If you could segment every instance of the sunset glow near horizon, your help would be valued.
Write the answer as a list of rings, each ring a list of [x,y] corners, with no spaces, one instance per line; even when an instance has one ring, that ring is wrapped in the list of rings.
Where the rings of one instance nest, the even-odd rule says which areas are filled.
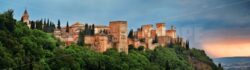
[[[248,56],[249,58],[250,54],[250,42],[248,41],[241,41],[237,40],[239,41],[237,42],[230,40],[222,40],[220,41],[211,41],[203,42],[202,46],[203,48],[209,56],[214,58],[227,57],[241,57]]]
[[[55,22],[60,19],[63,24],[61,25],[65,25],[68,20],[72,24],[75,22],[90,23],[108,25],[109,21],[116,20],[124,20],[128,21],[128,25],[129,29],[135,29],[140,27],[145,24],[154,24],[158,22],[165,22],[168,30],[172,24],[176,26],[178,35],[190,41],[191,48],[196,48],[203,49],[210,57],[215,58],[223,57],[246,56],[250,56],[250,15],[250,0],[160,0],[156,1],[152,0],[107,0],[73,0],[34,0],[0,0],[0,11],[1,13],[9,9],[14,9],[14,17],[19,20],[25,8],[27,9],[30,15],[31,20],[39,20],[42,18],[48,18]]]

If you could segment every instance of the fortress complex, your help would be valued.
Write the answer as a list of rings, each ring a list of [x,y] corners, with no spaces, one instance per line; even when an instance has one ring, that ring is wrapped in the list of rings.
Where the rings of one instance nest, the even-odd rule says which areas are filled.
[[[181,39],[183,38],[177,37],[175,27],[172,25],[170,29],[168,29],[166,28],[166,24],[164,23],[156,23],[156,29],[153,29],[153,25],[151,24],[142,25],[142,27],[137,29],[138,30],[134,32],[135,34],[134,33],[135,38],[131,39],[128,40],[129,45],[132,45],[136,47],[143,46],[145,47],[143,48],[149,49],[153,49],[158,46],[167,46],[171,44],[180,43],[181,45],[181,46],[185,47],[185,42]]]
[[[175,27],[173,26],[170,27],[172,28],[167,29],[165,23],[156,23],[156,28],[155,30],[152,24],[142,25],[142,27],[137,30],[133,32],[133,38],[129,38],[128,35],[128,25],[127,21],[111,21],[108,26],[100,25],[95,25],[94,28],[94,34],[92,35],[86,35],[83,37],[85,45],[86,45],[93,50],[97,51],[98,52],[105,52],[107,49],[114,48],[119,52],[123,52],[128,53],[128,48],[129,45],[134,47],[135,48],[142,46],[146,49],[148,49],[152,50],[159,46],[165,47],[171,44],[179,43],[184,47],[185,47],[185,43],[182,38],[178,37],[177,38]],[[89,25],[87,24],[82,24],[79,22],[77,22],[72,25],[68,27],[70,28],[68,33],[64,31],[66,31],[66,27],[61,28],[60,30],[58,29],[57,28],[54,32],[55,37],[65,42],[66,45],[69,45],[73,43],[77,43],[77,42],[79,38],[79,33],[81,30],[85,30],[85,25]]]
[[[179,44],[183,47],[185,47],[185,43],[182,38],[178,37],[177,38],[175,27],[171,25],[171,28],[167,29],[165,23],[156,23],[156,29],[154,29],[154,25],[150,24],[143,25],[135,31],[131,33],[133,37],[128,37],[128,25],[127,21],[110,21],[108,26],[102,25],[87,24],[83,24],[79,22],[74,23],[68,27],[69,31],[70,32],[66,32],[67,27],[63,27],[59,29],[55,29],[53,33],[54,36],[61,41],[65,42],[66,47],[67,46],[73,43],[78,43],[78,38],[82,39],[84,43],[85,46],[87,46],[93,50],[99,52],[105,52],[107,49],[114,48],[119,52],[123,52],[128,53],[129,46],[134,46],[132,47],[137,48],[141,46],[147,49],[153,50],[155,48],[160,46],[165,47],[172,44]],[[31,27],[29,17],[27,10],[25,10],[23,16],[21,17],[21,21],[25,23],[29,28]],[[80,37],[79,38],[79,33],[82,31],[86,31],[85,32],[84,36]]]

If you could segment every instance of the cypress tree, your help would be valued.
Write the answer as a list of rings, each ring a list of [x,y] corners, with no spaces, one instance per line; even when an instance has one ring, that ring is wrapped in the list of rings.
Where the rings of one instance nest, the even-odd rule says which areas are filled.
[[[58,20],[57,29],[61,29],[60,23],[61,25],[60,20]]]
[[[35,29],[35,22],[33,21],[31,21],[31,29]]]
[[[128,38],[133,39],[134,38],[133,29],[131,29],[128,35]]]
[[[67,32],[69,32],[69,25],[67,20],[66,31]]]
[[[53,33],[56,27],[54,23],[52,23],[52,31]]]
[[[85,24],[85,28],[84,31],[85,35],[88,35],[88,28],[89,30],[88,24]]]
[[[166,65],[165,70],[170,70],[170,68],[169,61],[166,61]]]
[[[153,45],[155,43],[158,43],[158,36],[156,34],[153,41]]]
[[[46,22],[46,19],[44,17],[43,24],[47,23]]]
[[[93,23],[91,31],[91,35],[94,35],[95,33],[95,25]]]
[[[84,46],[84,35],[85,37],[84,32],[85,31],[81,30],[80,31],[78,35],[78,39],[77,44],[81,46]]]
[[[224,70],[220,62],[218,65],[218,70]]]
[[[90,24],[87,30],[88,34],[87,32],[88,35],[92,35],[91,30],[92,32],[91,28],[92,30],[92,26]]]
[[[52,32],[52,24],[53,24],[50,20],[50,23],[48,27],[49,28],[49,32]]]
[[[185,45],[187,50],[190,49],[189,45],[189,41],[187,39],[186,44],[187,45]]]

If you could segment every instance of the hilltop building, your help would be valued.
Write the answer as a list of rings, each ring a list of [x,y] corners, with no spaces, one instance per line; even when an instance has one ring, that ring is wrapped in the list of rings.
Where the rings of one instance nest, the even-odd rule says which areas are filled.
[[[95,34],[96,34],[104,32],[109,30],[109,27],[108,26],[100,25],[96,25],[94,29],[95,31],[94,30]]]
[[[128,53],[128,49],[129,49],[128,45],[132,46],[135,48],[142,46],[146,49],[148,49],[152,50],[159,46],[165,47],[166,46],[173,44],[179,44],[184,47],[185,47],[185,43],[182,38],[176,36],[176,31],[174,26],[170,26],[172,27],[168,29],[166,29],[165,23],[158,23],[157,22],[155,30],[152,24],[148,24],[144,25],[140,28],[137,29],[137,31],[133,32],[133,36],[132,38],[128,38],[128,25],[127,21],[111,21],[108,26],[100,25],[94,25],[82,24],[79,22],[74,23],[73,25],[69,26],[69,32],[64,32],[66,31],[66,27],[64,27],[60,29],[56,29],[54,32],[55,37],[60,39],[60,40],[65,42],[66,45],[69,45],[73,43],[77,43],[79,36],[79,32],[82,30],[88,30],[89,28],[94,30],[94,33],[92,34],[87,34],[83,37],[82,37],[84,41],[84,44],[93,50],[97,51],[98,52],[105,52],[107,49],[114,48],[119,52],[123,52]]]
[[[138,40],[140,41],[139,44],[133,44],[137,42],[136,40],[129,40],[129,44],[134,45],[136,47],[140,46],[144,46],[144,48],[149,49],[153,49],[158,46],[166,46],[170,44],[171,43],[177,43],[174,41],[177,41],[176,32],[175,28],[173,27],[175,26],[170,26],[172,27],[168,30],[166,30],[165,23],[156,23],[156,28],[154,31],[153,27],[154,26],[150,24],[144,25],[135,32],[137,34],[135,35]]]
[[[30,29],[31,26],[29,18],[28,10],[27,12],[26,8],[21,18],[22,23],[23,21]]]
[[[128,46],[127,42],[128,44],[127,39],[128,28],[127,30],[128,26],[127,21],[111,21],[109,25],[109,27],[110,31],[109,29],[110,34],[112,37],[113,46],[115,46],[115,47],[118,51],[119,52],[123,52],[128,53]]]
[[[94,28],[94,34],[89,35],[85,35],[84,38],[84,43],[89,46],[92,50],[94,50],[98,52],[103,52],[110,48],[116,48],[119,52],[123,52],[128,53],[127,38],[127,22],[125,21],[111,21],[109,26],[98,25],[92,26],[94,25],[89,25],[93,27],[91,27],[87,26],[89,28]],[[79,33],[81,30],[85,30],[86,24],[84,24],[84,25],[78,22],[77,22],[70,26],[69,27],[69,32],[66,32],[66,27],[64,27],[60,29],[56,29],[54,32],[55,37],[59,39],[64,42],[65,42],[65,45],[69,45],[73,43],[77,43],[79,37]]]
[[[89,45],[89,47],[93,50],[97,51],[98,52],[104,52],[108,49],[113,47],[111,47],[111,42],[109,42],[109,39],[107,35],[100,34],[96,34],[93,36],[86,36],[84,37],[85,43],[85,44]]]
[[[172,38],[176,38],[176,31],[174,26],[172,25],[170,30],[168,30],[166,31],[166,35]]]
[[[135,48],[142,46],[146,49],[148,49],[152,50],[157,47],[160,46],[164,47],[169,45],[176,44],[180,45],[184,47],[186,43],[184,42],[183,38],[179,37],[177,37],[175,27],[172,25],[170,29],[167,29],[165,23],[156,23],[156,25],[155,30],[153,25],[151,24],[142,25],[141,28],[138,28],[137,31],[132,32],[133,37],[129,38],[128,37],[128,25],[127,21],[111,21],[108,26],[101,25],[97,25],[91,24],[93,25],[84,24],[77,22],[73,23],[72,25],[67,28],[70,29],[66,33],[67,27],[63,27],[59,29],[55,29],[53,33],[54,36],[58,39],[64,42],[65,42],[66,47],[67,46],[73,43],[78,43],[78,38],[83,38],[84,42],[85,46],[86,45],[93,50],[97,51],[98,52],[104,52],[108,49],[111,48],[115,48],[119,52],[123,52],[128,53],[128,49],[129,49],[128,45],[132,46]],[[31,26],[29,18],[29,15],[27,10],[25,10],[22,17],[21,16],[21,21],[23,22],[30,28]],[[84,37],[79,37],[79,33],[84,30]]]
[[[156,26],[156,34],[159,36],[166,36],[165,29],[166,31],[165,24],[166,23],[157,23]]]

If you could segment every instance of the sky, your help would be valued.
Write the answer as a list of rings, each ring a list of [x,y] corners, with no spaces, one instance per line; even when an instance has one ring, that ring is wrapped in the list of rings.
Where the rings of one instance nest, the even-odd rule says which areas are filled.
[[[100,25],[108,25],[110,21],[120,20],[124,20],[128,22],[128,29],[136,29],[145,24],[154,24],[160,22],[165,22],[168,30],[172,24],[176,26],[177,34],[185,39],[190,41],[190,46],[193,48],[203,49],[210,57],[214,58],[225,57],[246,56],[250,56],[250,0],[0,0],[0,12],[3,12],[9,9],[14,9],[14,17],[19,21],[25,9],[27,9],[30,15],[30,20],[39,20],[44,18],[48,18],[56,23],[59,18],[64,26],[68,20],[70,24],[77,22],[93,24]]]

